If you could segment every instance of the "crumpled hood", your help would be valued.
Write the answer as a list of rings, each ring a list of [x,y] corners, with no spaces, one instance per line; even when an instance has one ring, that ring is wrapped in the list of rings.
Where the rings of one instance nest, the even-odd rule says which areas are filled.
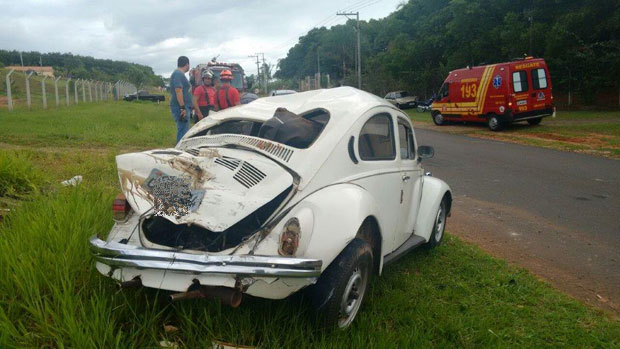
[[[293,178],[290,173],[276,163],[259,154],[244,150],[221,148],[202,148],[183,151],[175,149],[165,149],[125,154],[116,157],[120,183],[123,193],[134,211],[141,214],[151,211],[177,224],[196,224],[215,232],[222,232],[273,199],[293,184]]]

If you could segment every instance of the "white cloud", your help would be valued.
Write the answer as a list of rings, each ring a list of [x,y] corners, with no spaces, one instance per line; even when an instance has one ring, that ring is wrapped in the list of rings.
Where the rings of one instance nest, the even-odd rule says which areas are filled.
[[[135,1],[112,0],[99,2],[70,0],[40,1],[29,0],[15,1],[0,0],[0,49],[48,52],[68,52],[96,57],[134,62],[151,66],[157,74],[169,75],[174,68],[178,55],[187,55],[192,65],[207,61],[218,54],[222,61],[239,62],[249,74],[256,72],[255,60],[247,56],[264,51],[267,61],[275,64],[279,58],[283,58],[299,37],[319,23],[328,26],[346,22],[344,17],[334,15],[338,9],[360,8],[361,19],[381,18],[393,11],[401,0],[350,0],[334,1],[326,0],[302,1],[272,0],[268,1],[250,0],[246,1],[218,0],[189,2],[157,0]]]

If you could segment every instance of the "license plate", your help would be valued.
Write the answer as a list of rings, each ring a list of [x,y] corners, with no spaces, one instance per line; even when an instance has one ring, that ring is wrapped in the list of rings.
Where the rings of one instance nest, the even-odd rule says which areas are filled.
[[[191,180],[189,176],[171,176],[158,169],[153,169],[147,178],[142,184],[145,190],[151,194],[153,198],[153,209],[156,215],[164,216],[163,215],[179,217],[186,215],[197,210],[204,196],[204,189],[191,189]]]

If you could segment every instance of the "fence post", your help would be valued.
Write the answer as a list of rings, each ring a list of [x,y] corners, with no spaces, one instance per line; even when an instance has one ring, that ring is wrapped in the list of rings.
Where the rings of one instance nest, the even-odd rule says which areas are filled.
[[[98,83],[100,82],[96,81],[94,82],[94,86],[95,102],[100,101],[98,87]]]
[[[78,89],[78,84],[80,80],[81,79],[76,79],[76,81],[74,83],[74,91],[75,103],[76,105],[79,104]]]
[[[86,99],[85,88],[86,81],[82,79],[81,81],[82,83],[82,99],[84,103],[86,103]]]
[[[89,100],[92,104],[93,101],[92,90],[92,81],[90,80],[88,81],[89,93]]]
[[[8,108],[11,112],[13,109],[13,105],[11,87],[11,81],[10,76],[14,71],[14,69],[12,69],[7,73],[6,77],[7,93],[7,100]]]
[[[47,108],[46,87],[45,81],[48,77],[49,76],[44,76],[42,82],[41,80],[42,88],[42,94],[43,108],[45,109]]]
[[[26,75],[25,79],[25,83],[27,100],[27,105],[28,109],[31,109],[31,97],[30,84],[29,80],[31,76],[32,76],[34,72],[30,72],[30,73]]]
[[[65,90],[66,94],[66,105],[68,108],[70,104],[69,97],[69,86],[71,79],[72,78],[68,78],[66,82]]]
[[[59,77],[54,80],[55,96],[56,103],[56,107],[59,107],[60,104],[59,99],[58,88],[57,84],[58,80],[62,77]]]

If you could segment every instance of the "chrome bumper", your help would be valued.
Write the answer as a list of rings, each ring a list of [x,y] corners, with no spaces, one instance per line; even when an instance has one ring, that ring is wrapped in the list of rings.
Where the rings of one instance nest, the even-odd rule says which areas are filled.
[[[266,277],[297,277],[301,278],[318,277],[321,272],[322,261],[317,259],[306,259],[282,257],[247,255],[207,255],[150,249],[114,242],[106,242],[94,236],[89,239],[91,251],[97,261],[114,268],[123,267],[131,267],[141,269],[152,269],[186,273],[209,274],[221,274]]]

